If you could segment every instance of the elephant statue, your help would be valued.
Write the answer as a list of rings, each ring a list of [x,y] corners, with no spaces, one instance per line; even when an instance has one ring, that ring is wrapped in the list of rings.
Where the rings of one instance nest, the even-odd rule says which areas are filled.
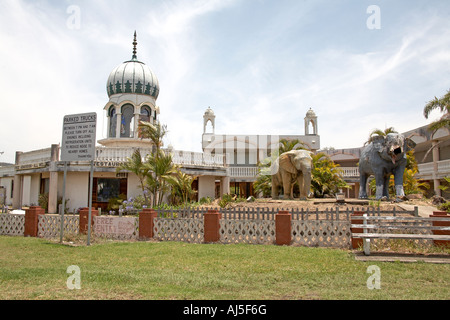
[[[311,152],[306,150],[293,150],[281,154],[274,162],[271,167],[272,183],[272,198],[277,199],[280,192],[280,187],[283,187],[284,195],[284,199],[293,199],[293,186],[297,181],[300,189],[300,199],[306,200],[310,192],[311,181],[312,161]]]
[[[366,184],[369,176],[374,174],[376,182],[376,200],[389,199],[389,184],[390,176],[394,174],[396,197],[402,200],[405,196],[403,186],[403,177],[407,161],[406,157],[406,153],[415,147],[416,143],[410,139],[406,138],[402,135],[397,133],[390,133],[385,136],[375,136],[372,140],[362,151],[359,163],[360,181],[360,187],[359,198],[363,199],[367,199],[367,189]]]

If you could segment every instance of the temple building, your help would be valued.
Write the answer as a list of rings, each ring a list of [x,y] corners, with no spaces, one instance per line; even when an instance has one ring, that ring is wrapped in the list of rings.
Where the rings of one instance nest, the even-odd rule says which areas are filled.
[[[136,34],[134,35],[132,58],[120,64],[108,76],[106,86],[108,100],[103,109],[106,115],[107,130],[106,137],[98,141],[95,151],[92,200],[95,208],[107,209],[109,200],[122,194],[130,198],[141,194],[138,177],[130,172],[116,172],[117,167],[124,163],[138,148],[144,158],[154,150],[150,139],[141,139],[138,135],[138,125],[140,121],[158,123],[161,110],[157,104],[160,88],[158,79],[150,67],[138,59]],[[169,147],[164,150],[172,154],[174,163],[180,166],[181,171],[194,177],[193,187],[197,192],[197,200],[206,197],[217,198],[224,194],[235,194],[242,197],[257,196],[252,188],[258,172],[258,163],[271,156],[278,149],[281,140],[300,140],[303,147],[315,152],[320,151],[320,140],[317,114],[311,109],[307,110],[304,120],[304,135],[262,135],[216,134],[216,114],[209,106],[203,114],[202,152],[175,150]],[[48,195],[48,213],[55,213],[59,211],[58,204],[62,198],[64,163],[61,159],[61,144],[57,141],[48,148],[25,152],[17,151],[14,165],[0,165],[0,206],[7,205],[17,209],[38,204],[41,195]],[[440,194],[439,186],[450,173],[450,134],[448,129],[442,129],[433,135],[424,126],[404,134],[417,142],[416,157],[419,163],[419,177],[431,182],[433,193]],[[90,161],[69,161],[67,165],[66,196],[69,213],[88,205],[90,173]],[[353,187],[347,191],[347,197],[356,197],[359,186],[359,174],[357,166],[359,159],[361,148],[340,150],[330,150],[326,151],[336,163],[341,164],[345,180]],[[435,147],[432,152],[427,153],[431,145]],[[58,131],[54,136],[61,136]]]

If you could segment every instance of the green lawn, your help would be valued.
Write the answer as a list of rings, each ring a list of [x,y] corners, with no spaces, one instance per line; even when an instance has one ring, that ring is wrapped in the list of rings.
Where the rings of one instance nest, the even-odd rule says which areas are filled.
[[[409,263],[376,263],[381,272],[381,289],[368,290],[367,285],[367,268],[374,263],[356,261],[349,250],[267,245],[253,245],[191,244],[176,242],[106,242],[94,243],[90,246],[67,246],[44,239],[0,236],[0,299],[201,299],[215,300],[316,299],[450,299],[450,264]],[[67,267],[77,265],[81,271],[81,290],[68,290],[66,283],[68,278]]]

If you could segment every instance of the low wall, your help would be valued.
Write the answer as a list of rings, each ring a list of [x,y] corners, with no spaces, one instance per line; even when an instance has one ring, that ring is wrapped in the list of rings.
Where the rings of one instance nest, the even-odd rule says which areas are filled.
[[[135,217],[99,216],[93,218],[92,234],[97,237],[119,240],[139,240],[140,223],[152,222],[150,238],[161,241],[180,241],[194,243],[215,242],[227,244],[238,243],[261,244],[284,244],[317,247],[329,247],[350,248],[352,243],[351,238],[351,217],[356,210],[347,210],[305,211],[301,210],[283,211],[283,217],[275,210],[249,210],[207,209],[198,209],[150,211],[154,213],[151,220]],[[59,215],[39,214],[37,228],[37,236],[44,238],[56,238],[60,236],[61,219]],[[25,215],[0,214],[0,235],[24,236]],[[64,215],[64,235],[79,233],[79,215]],[[379,212],[375,211],[368,214],[376,215],[387,214],[395,216],[396,212]],[[208,225],[205,231],[205,222],[208,218]],[[414,215],[413,211],[407,214]]]

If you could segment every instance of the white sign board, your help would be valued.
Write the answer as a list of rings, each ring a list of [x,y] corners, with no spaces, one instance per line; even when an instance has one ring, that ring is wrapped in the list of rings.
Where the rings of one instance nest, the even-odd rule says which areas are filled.
[[[135,233],[136,227],[135,229],[136,218],[132,217],[106,217],[103,216],[99,217],[95,217],[94,224],[94,232],[97,234],[115,236],[126,236],[130,237]]]
[[[61,161],[86,161],[95,160],[96,131],[97,113],[87,113],[83,114],[68,115],[64,116],[61,154]]]

